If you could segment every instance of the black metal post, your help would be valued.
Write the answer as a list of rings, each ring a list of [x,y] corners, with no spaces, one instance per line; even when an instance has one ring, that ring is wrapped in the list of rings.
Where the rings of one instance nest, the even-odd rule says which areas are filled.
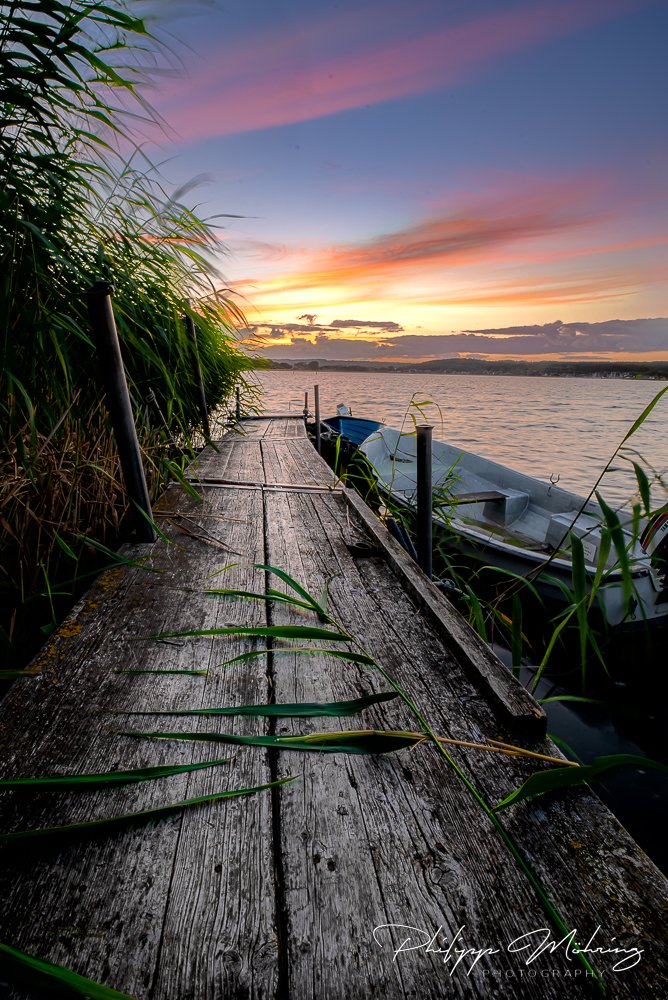
[[[139,541],[153,542],[157,539],[152,524],[152,512],[130,400],[111,301],[112,286],[106,282],[98,282],[86,294],[91,325],[101,364],[105,386],[107,402],[114,431],[127,493],[133,505],[133,518],[136,528],[136,536]]]
[[[304,407],[303,412],[304,422],[306,423],[308,419],[308,390],[304,394]]]
[[[190,336],[193,346],[195,370],[195,386],[197,402],[204,434],[207,439],[210,439],[210,430],[205,392],[198,350],[196,327],[191,316],[187,314],[184,317],[186,328]]]
[[[319,385],[315,385],[314,390],[315,425],[316,447],[318,453],[321,454],[321,438],[320,415]]]
[[[237,385],[236,390],[236,420],[238,423],[241,419],[241,410],[240,393],[240,389]]]
[[[416,443],[417,459],[417,511],[416,522],[418,564],[425,574],[431,579],[432,573],[432,439],[433,425],[428,425],[417,426],[417,439]]]

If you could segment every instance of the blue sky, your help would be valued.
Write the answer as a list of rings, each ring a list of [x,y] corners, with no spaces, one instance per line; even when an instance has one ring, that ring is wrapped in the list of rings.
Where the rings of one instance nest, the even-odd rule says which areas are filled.
[[[269,356],[379,356],[439,356],[460,353],[554,356],[668,357],[668,329],[636,320],[668,316],[668,140],[666,132],[668,5],[662,0],[556,0],[549,2],[422,0],[416,2],[231,2],[208,5],[161,5],[160,31],[171,32],[182,66],[148,95],[171,129],[170,141],[161,140],[149,150],[175,185],[206,174],[194,195],[203,214],[236,213],[246,218],[226,221],[221,237],[229,252],[220,258],[225,277],[240,294],[252,334],[263,338]],[[607,341],[602,323],[627,321],[613,328]],[[554,329],[569,329],[560,346]]]

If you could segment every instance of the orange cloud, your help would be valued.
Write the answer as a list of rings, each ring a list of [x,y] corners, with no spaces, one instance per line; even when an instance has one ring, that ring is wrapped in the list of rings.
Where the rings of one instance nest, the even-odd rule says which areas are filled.
[[[383,5],[328,19],[297,25],[274,35],[233,48],[222,57],[219,51],[204,57],[204,68],[170,90],[163,87],[155,102],[167,122],[183,139],[201,139],[296,123],[373,104],[413,96],[449,86],[487,68],[492,60],[582,29],[638,7],[638,0],[587,0],[564,0],[525,4],[412,38],[410,24],[397,25],[396,38],[356,44],[362,22],[383,17]],[[346,54],[327,54],[333,42]],[[304,52],[314,51],[313,61],[304,65]]]
[[[284,267],[267,278],[243,283],[252,305],[266,317],[290,309],[316,311],[343,304],[390,301],[402,303],[402,322],[406,312],[423,305],[436,306],[582,302],[625,297],[665,277],[666,236],[649,233],[643,238],[602,240],[601,232],[620,222],[590,205],[599,186],[596,178],[576,178],[566,181],[530,185],[525,179],[512,189],[460,203],[455,211],[440,214],[361,244],[343,244],[312,251],[308,260],[302,248],[294,254],[291,268]],[[642,252],[651,248],[651,256]]]

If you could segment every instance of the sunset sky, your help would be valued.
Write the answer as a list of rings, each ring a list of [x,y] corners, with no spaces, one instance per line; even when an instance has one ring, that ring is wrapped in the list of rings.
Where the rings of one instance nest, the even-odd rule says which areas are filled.
[[[268,357],[402,359],[455,356],[668,358],[668,121],[667,3],[663,0],[371,0],[229,0],[211,5],[175,5],[161,27],[172,32],[184,68],[157,85],[150,99],[172,129],[172,139],[149,147],[173,185],[201,177],[194,195],[202,214],[232,213],[244,218],[223,220],[221,267],[228,282],[241,295],[251,334],[262,337]]]

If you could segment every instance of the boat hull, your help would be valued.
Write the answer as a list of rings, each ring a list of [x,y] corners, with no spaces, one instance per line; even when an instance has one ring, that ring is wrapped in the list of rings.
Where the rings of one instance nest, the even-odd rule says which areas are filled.
[[[326,426],[352,444],[359,447],[363,441],[382,426],[381,422],[363,418],[357,418],[350,416],[335,416],[322,421]]]
[[[526,577],[545,600],[566,606],[573,601],[572,535],[579,537],[585,565],[586,587],[597,591],[595,599],[610,627],[629,629],[664,626],[668,623],[668,597],[648,558],[629,529],[628,518],[620,513],[620,523],[626,549],[626,567],[622,573],[615,551],[606,537],[605,519],[601,508],[577,495],[439,441],[433,441],[434,522],[438,533],[451,552],[458,553],[478,566],[489,565],[512,576]],[[383,428],[371,435],[360,447],[381,490],[408,509],[415,507],[417,474],[415,436],[400,433],[392,428]]]

